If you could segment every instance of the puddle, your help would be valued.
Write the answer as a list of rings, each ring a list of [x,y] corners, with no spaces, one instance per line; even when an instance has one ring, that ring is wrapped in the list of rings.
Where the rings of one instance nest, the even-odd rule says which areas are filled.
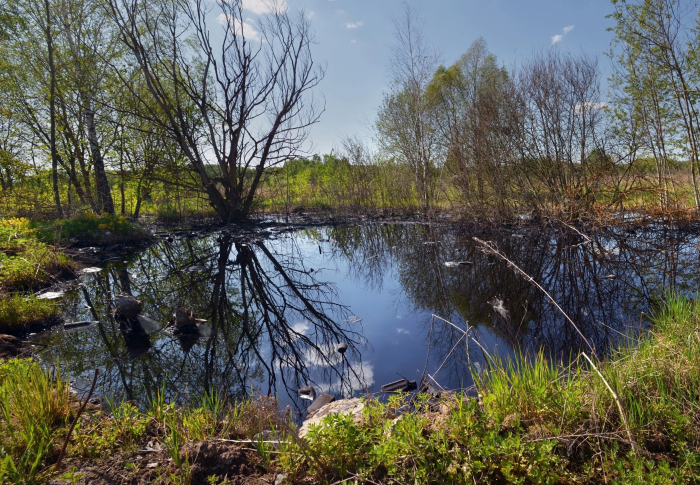
[[[100,369],[98,388],[101,394],[145,404],[162,388],[170,400],[197,401],[203,392],[215,389],[236,400],[254,392],[274,395],[300,412],[309,404],[297,392],[309,384],[317,391],[348,396],[380,391],[381,386],[402,379],[419,381],[425,369],[442,387],[455,389],[472,385],[468,363],[484,368],[483,350],[462,338],[468,323],[487,352],[511,355],[517,348],[531,355],[541,349],[550,357],[565,357],[582,346],[582,339],[548,299],[499,259],[483,254],[470,235],[451,228],[412,224],[338,226],[272,234],[255,242],[239,242],[225,235],[183,239],[163,239],[154,246],[82,274],[80,287],[67,292],[60,300],[66,321],[84,324],[34,337],[48,346],[39,356],[47,363],[60,363],[76,382],[90,382],[94,368]],[[647,324],[642,314],[651,312],[667,287],[691,295],[698,289],[698,237],[653,226],[643,229],[590,235],[591,240],[570,231],[540,230],[502,232],[488,237],[509,258],[548,290],[601,355],[623,334],[638,331]],[[130,331],[113,318],[115,294],[130,293],[143,302],[139,332]],[[168,326],[176,307],[189,307],[202,321],[198,335],[176,335]],[[345,353],[338,352],[340,342],[348,345]],[[451,321],[454,327],[431,315]]]

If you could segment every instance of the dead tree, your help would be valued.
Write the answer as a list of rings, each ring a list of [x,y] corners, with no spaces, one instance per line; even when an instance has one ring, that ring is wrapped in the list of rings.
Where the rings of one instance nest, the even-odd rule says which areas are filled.
[[[159,123],[178,144],[208,195],[210,203],[224,222],[245,218],[253,208],[255,193],[267,169],[297,156],[306,139],[310,126],[318,121],[322,108],[311,92],[323,78],[324,68],[313,62],[310,48],[313,38],[308,19],[303,12],[292,14],[281,4],[270,2],[255,26],[244,19],[242,0],[233,0],[216,3],[220,33],[213,35],[207,22],[213,17],[203,0],[167,0],[155,3],[142,0],[108,0],[109,12],[144,76],[155,105],[132,91],[136,99],[141,98],[154,123]]]

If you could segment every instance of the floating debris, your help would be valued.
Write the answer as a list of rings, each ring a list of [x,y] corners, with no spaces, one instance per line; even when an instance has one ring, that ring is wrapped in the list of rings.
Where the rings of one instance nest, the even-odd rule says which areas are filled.
[[[306,385],[308,386],[304,386],[299,389],[299,394],[300,398],[307,400],[313,401],[316,397],[316,393],[313,387]]]
[[[510,316],[508,310],[505,308],[503,300],[497,297],[495,297],[487,302],[493,309],[496,312],[503,318],[506,320],[510,320]]]
[[[102,268],[96,267],[87,267],[89,268],[85,268],[80,272],[89,274],[90,273],[96,273],[102,271]]]
[[[344,320],[343,321],[351,323],[358,323],[362,321],[362,320],[360,317],[353,315],[348,318]]]
[[[343,354],[347,351],[348,347],[348,344],[344,342],[340,342],[337,347],[337,351],[342,354]]]
[[[37,299],[56,299],[64,296],[66,294],[62,291],[50,291],[46,292],[36,296]]]
[[[143,307],[142,303],[131,295],[125,294],[120,294],[115,296],[116,306],[116,312],[123,317],[128,318],[134,318],[141,312]]]
[[[69,330],[69,329],[73,329],[85,327],[95,324],[100,323],[97,321],[78,321],[76,322],[68,322],[64,323],[64,329]]]
[[[381,386],[381,392],[390,392],[403,391],[408,392],[417,389],[417,384],[415,380],[409,381],[405,378],[401,379]]]
[[[470,265],[474,263],[471,261],[447,261],[444,263],[446,267],[451,268],[462,266]]]
[[[322,393],[307,409],[307,414],[310,416],[324,406],[330,403],[335,401],[335,397],[331,395],[326,393]]]

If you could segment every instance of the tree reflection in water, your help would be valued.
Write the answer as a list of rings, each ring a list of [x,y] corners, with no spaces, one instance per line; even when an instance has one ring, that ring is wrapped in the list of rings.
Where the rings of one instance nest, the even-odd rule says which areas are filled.
[[[380,286],[387,276],[398,279],[403,291],[402,296],[422,318],[426,343],[430,334],[432,370],[443,364],[440,377],[451,384],[472,382],[465,354],[468,350],[476,362],[484,356],[475,344],[467,348],[464,341],[450,354],[464,333],[438,321],[431,330],[431,313],[445,318],[463,328],[469,323],[490,349],[506,354],[518,351],[531,355],[541,350],[549,357],[566,359],[583,345],[581,338],[543,294],[518,275],[500,259],[483,254],[470,233],[439,225],[411,225],[377,225],[361,227],[334,227],[320,237],[337,240],[334,253],[351,261],[349,275],[363,285]],[[494,230],[482,237],[493,241],[503,253],[543,286],[575,322],[601,355],[624,334],[640,329],[647,324],[642,313],[653,311],[666,290],[690,293],[698,290],[698,235],[672,228],[656,226],[634,229],[624,228],[595,232],[589,240],[564,225],[545,228],[522,228]],[[466,261],[472,263],[448,269],[445,261]]]
[[[485,347],[502,355],[518,351],[531,355],[542,350],[548,357],[566,359],[581,347],[581,338],[545,297],[499,259],[483,254],[469,232],[438,225],[395,224],[331,227],[307,230],[249,243],[226,236],[162,243],[137,255],[128,265],[116,264],[86,279],[82,288],[68,297],[65,310],[69,320],[100,320],[100,325],[84,331],[52,334],[42,340],[51,344],[45,358],[62,361],[74,376],[88,375],[95,366],[103,369],[101,384],[105,392],[143,403],[163,387],[169,398],[195,399],[207,390],[224,390],[230,398],[240,398],[255,390],[280,396],[302,409],[296,390],[307,383],[345,395],[373,388],[375,374],[383,383],[396,379],[393,361],[403,359],[404,368],[424,369],[427,349],[431,348],[427,370],[448,388],[472,384],[468,363],[484,359],[475,344],[467,347],[460,331],[437,320],[431,329],[431,313],[447,319],[464,329],[468,321]],[[692,234],[659,226],[593,232],[590,241],[564,225],[545,228],[499,228],[478,236],[492,241],[513,261],[536,280],[555,298],[601,355],[622,335],[646,325],[641,313],[652,311],[666,289],[689,293],[698,289],[698,238]],[[122,330],[113,316],[113,296],[122,292],[131,293],[144,302],[143,333]],[[178,306],[189,307],[207,321],[205,337],[174,336],[160,329]],[[420,340],[409,354],[395,338],[397,327],[377,306],[407,305],[413,310],[411,339]],[[353,291],[360,295],[379,295],[381,300],[360,299],[351,310],[371,325],[376,369],[361,359],[367,342],[346,305]],[[335,348],[342,340],[350,345],[344,358]],[[473,264],[447,268],[445,261],[468,261]],[[313,254],[321,268],[308,268]]]
[[[237,241],[223,233],[217,237],[161,243],[137,255],[132,263],[114,265],[86,279],[79,292],[73,292],[66,304],[67,320],[99,320],[99,325],[83,331],[50,334],[42,341],[51,345],[44,358],[63,362],[73,376],[87,375],[95,366],[102,369],[100,385],[105,393],[144,404],[163,388],[167,398],[188,401],[214,389],[234,399],[256,392],[267,394],[287,393],[294,399],[298,388],[310,383],[327,390],[348,394],[367,385],[362,371],[361,350],[367,344],[354,325],[345,321],[350,312],[338,300],[337,292],[331,283],[320,281],[313,270],[305,268],[293,237],[283,237],[270,244],[260,241],[249,243]],[[199,317],[207,320],[200,335],[174,335],[163,328],[177,306],[191,307]],[[143,302],[142,328],[117,321],[114,314],[114,296],[120,293],[132,294]],[[336,349],[338,342],[346,342],[349,350],[342,356]]]

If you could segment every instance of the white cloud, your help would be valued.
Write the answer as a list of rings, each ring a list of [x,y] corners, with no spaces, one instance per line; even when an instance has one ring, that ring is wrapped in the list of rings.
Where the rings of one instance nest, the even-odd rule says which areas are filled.
[[[352,39],[350,42],[354,44],[356,43],[356,39]]]
[[[315,12],[313,11],[309,11],[306,15],[307,18],[310,19],[314,18],[315,16]]]
[[[398,328],[397,327],[396,332],[400,334],[404,334],[409,335],[410,333],[410,331],[402,328]]]
[[[217,18],[218,22],[222,24],[228,23],[232,24],[233,30],[236,35],[241,35],[247,39],[259,41],[261,40],[260,34],[249,22],[252,22],[252,19],[246,19],[248,22],[229,16],[222,13]]]
[[[575,26],[574,25],[565,26],[562,30],[563,33],[552,36],[551,39],[552,45],[554,45],[558,43],[562,40],[563,40],[564,36],[573,30]]]
[[[287,9],[286,2],[285,0],[242,0],[242,8],[256,14],[264,14],[271,13],[277,10],[281,10],[283,11]]]
[[[346,28],[349,29],[356,29],[364,25],[364,22],[362,21],[358,21],[360,22],[351,22],[346,24]]]
[[[350,366],[345,376],[344,374],[344,384],[339,378],[334,380],[331,385],[324,389],[324,386],[320,386],[324,392],[339,393],[344,390],[347,389],[355,391],[359,390],[361,391],[372,386],[375,382],[373,369],[373,365],[368,363],[355,363]]]

